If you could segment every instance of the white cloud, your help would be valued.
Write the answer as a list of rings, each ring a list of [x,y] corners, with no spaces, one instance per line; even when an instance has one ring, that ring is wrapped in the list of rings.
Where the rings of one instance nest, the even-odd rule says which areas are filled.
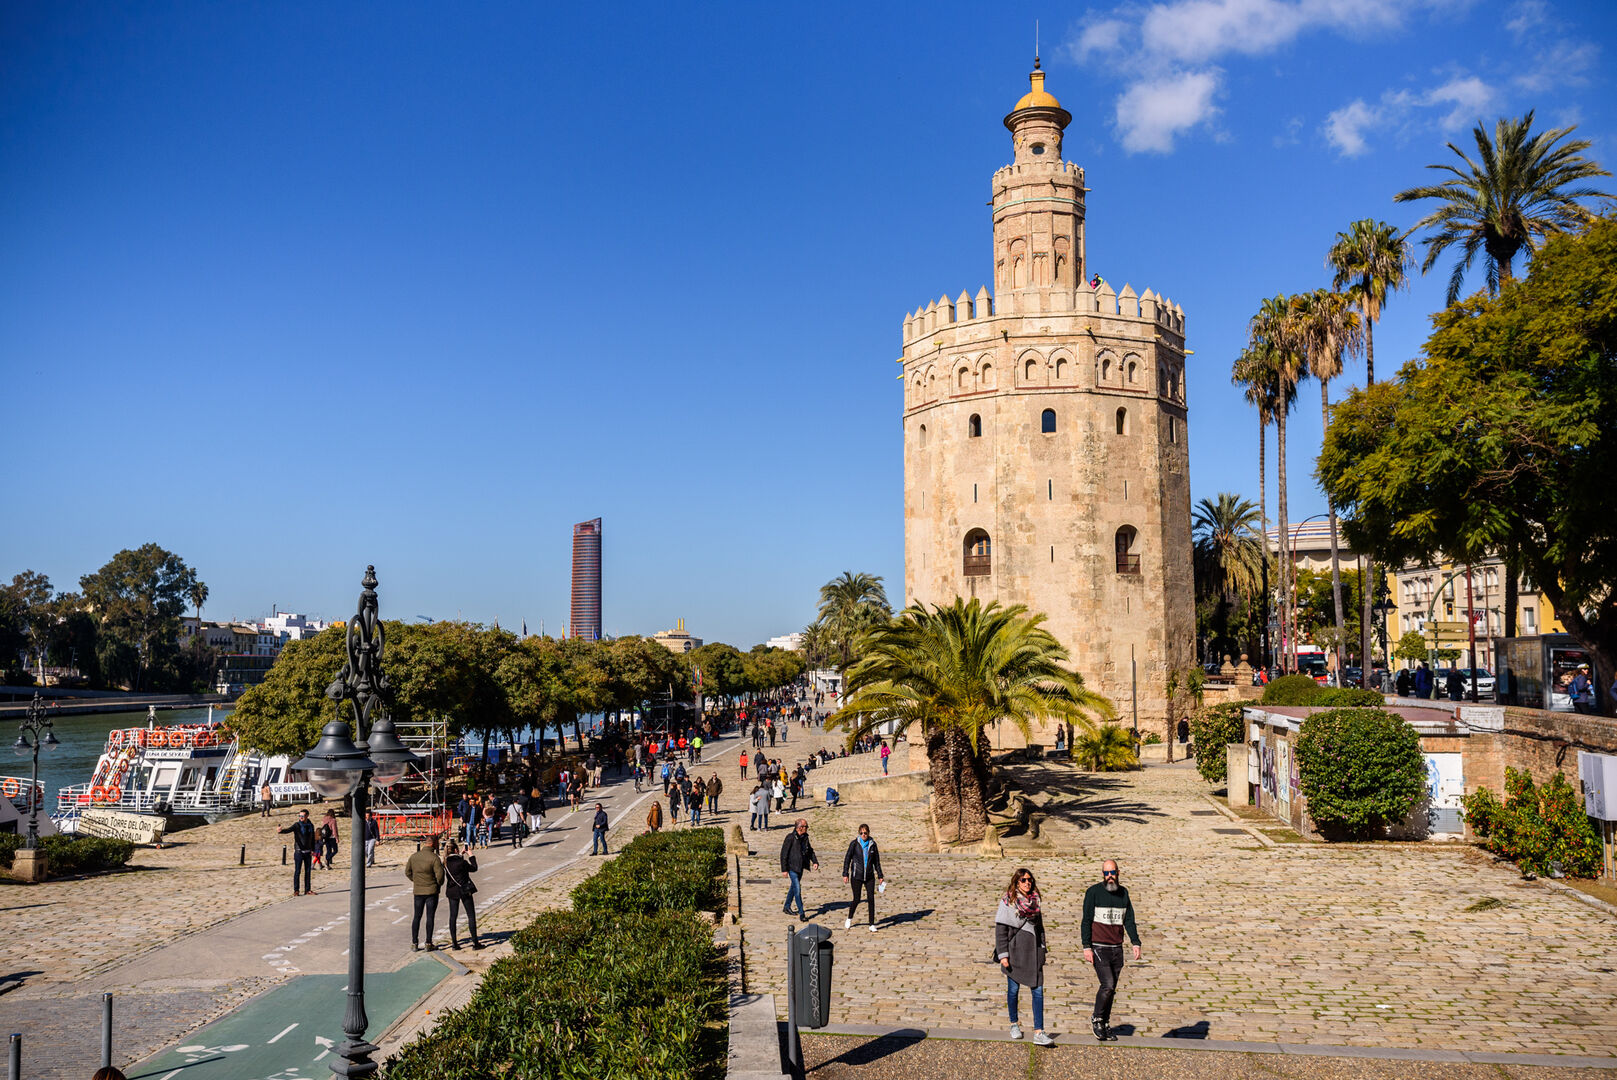
[[[1354,157],[1362,155],[1369,150],[1366,131],[1380,122],[1380,110],[1370,107],[1361,99],[1356,99],[1347,105],[1330,113],[1324,126],[1324,132],[1327,139],[1343,156]]]
[[[1519,42],[1533,30],[1547,23],[1548,19],[1548,7],[1544,0],[1522,0],[1512,8],[1511,18],[1506,21],[1505,25],[1515,39]]]
[[[1260,55],[1284,46],[1311,29],[1329,29],[1353,33],[1399,25],[1406,5],[1384,0],[1179,0],[1150,7],[1142,19],[1142,36],[1146,49],[1186,62],[1201,62],[1227,54]]]
[[[1103,18],[1085,23],[1081,29],[1077,40],[1069,47],[1075,58],[1082,62],[1095,53],[1111,53],[1120,50],[1133,28],[1130,23],[1118,18]]]
[[[1179,73],[1134,83],[1125,90],[1116,102],[1116,121],[1125,150],[1131,153],[1144,152],[1168,153],[1172,151],[1175,137],[1210,119],[1217,111],[1212,101],[1220,83],[1220,71],[1212,69]]]
[[[1480,118],[1483,111],[1494,98],[1494,91],[1485,82],[1473,75],[1454,79],[1428,92],[1423,99],[1425,104],[1436,106],[1451,104],[1455,107],[1441,118],[1441,123],[1444,130],[1453,131],[1470,126]]]

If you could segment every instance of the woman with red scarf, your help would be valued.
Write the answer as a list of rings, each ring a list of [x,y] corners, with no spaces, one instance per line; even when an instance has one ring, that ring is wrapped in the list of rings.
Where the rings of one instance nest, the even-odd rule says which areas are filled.
[[[1042,1046],[1052,1045],[1053,1041],[1043,1030],[1043,991],[1042,972],[1047,952],[1039,892],[1032,871],[1021,867],[1014,874],[998,905],[995,918],[995,955],[1007,977],[1007,997],[1011,1039],[1021,1039],[1022,1033],[1018,1020],[1018,1003],[1020,986],[1028,986],[1031,992],[1034,1026],[1033,1043]]]

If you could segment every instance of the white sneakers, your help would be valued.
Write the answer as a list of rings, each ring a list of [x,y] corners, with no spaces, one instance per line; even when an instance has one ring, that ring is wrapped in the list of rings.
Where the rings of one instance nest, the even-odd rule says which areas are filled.
[[[869,929],[871,933],[877,932],[878,927],[874,924],[870,924]]]
[[[844,925],[845,930],[851,929],[852,921],[850,916],[849,918],[845,918]]]
[[[1035,1045],[1044,1046],[1048,1046],[1053,1045],[1053,1039],[1047,1034],[1043,1030],[1034,1032],[1033,1041]]]
[[[1023,1034],[1019,1024],[1013,1023],[1010,1028],[1010,1038],[1013,1040],[1022,1040]]]

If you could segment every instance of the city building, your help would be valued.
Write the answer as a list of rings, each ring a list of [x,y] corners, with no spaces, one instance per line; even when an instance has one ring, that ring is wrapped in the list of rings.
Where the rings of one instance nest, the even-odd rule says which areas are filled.
[[[602,518],[598,518],[574,525],[573,536],[571,601],[569,637],[599,640],[602,634],[601,577],[601,552]]]
[[[770,638],[764,644],[768,647],[792,651],[802,651],[804,635],[800,632],[794,632]]]
[[[1279,526],[1271,527],[1267,533],[1269,553],[1276,556],[1289,555],[1295,568],[1328,573],[1331,568],[1331,533],[1329,519],[1322,518],[1299,523],[1288,523],[1287,542],[1283,551],[1279,546]],[[1358,557],[1349,544],[1339,525],[1337,531],[1337,545],[1339,564],[1344,573],[1358,569]]]
[[[1183,310],[1150,288],[1139,294],[1126,283],[1119,293],[1087,264],[1085,171],[1061,157],[1063,134],[1072,117],[1048,91],[1036,61],[1028,91],[1005,118],[1015,158],[992,177],[993,290],[942,296],[902,319],[902,353],[906,601],[949,604],[958,596],[1026,605],[1066,647],[1089,687],[1111,697],[1126,721],[1136,694],[1141,722],[1165,716],[1167,673],[1194,663],[1194,609]],[[1119,214],[1143,210],[1120,198]]]
[[[1397,609],[1390,614],[1389,639],[1394,644],[1407,631],[1424,631],[1427,622],[1465,623],[1467,612],[1466,564],[1445,560],[1434,565],[1409,563],[1388,574],[1390,599]],[[1504,636],[1504,587],[1507,573],[1501,558],[1492,555],[1470,565],[1470,610],[1475,618],[1478,666],[1493,670],[1495,653],[1493,638]],[[1528,578],[1518,580],[1518,603],[1516,636],[1525,637],[1566,632],[1549,601]]]
[[[311,637],[325,630],[329,624],[322,620],[311,620],[301,614],[278,611],[265,619],[261,625],[266,630],[274,634],[282,645],[289,641]]]
[[[677,620],[675,629],[669,630],[664,630],[652,635],[652,639],[676,653],[682,653],[691,651],[702,646],[704,640],[691,636],[686,631],[685,622],[683,618]]]

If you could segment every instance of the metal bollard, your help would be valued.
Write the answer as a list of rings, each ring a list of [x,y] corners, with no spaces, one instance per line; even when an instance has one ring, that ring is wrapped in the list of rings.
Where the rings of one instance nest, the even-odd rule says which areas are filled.
[[[10,1037],[10,1046],[8,1076],[8,1080],[21,1080],[21,1067],[22,1037],[21,1033],[13,1033]]]
[[[240,856],[239,865],[245,866],[245,845],[242,845],[240,851]]]
[[[739,854],[734,856],[735,873],[736,905],[736,916],[738,920],[742,917],[742,873]]]
[[[104,991],[102,999],[102,1055],[101,1064],[103,1068],[110,1068],[112,1064],[113,1024],[113,993]]]
[[[801,1070],[801,1047],[796,1008],[796,965],[797,961],[796,930],[788,925],[787,932],[787,976],[786,993],[788,998],[787,1043],[786,1048],[787,1060],[794,1074]]]
[[[287,847],[283,845],[282,860],[282,864],[283,866],[287,865]]]

